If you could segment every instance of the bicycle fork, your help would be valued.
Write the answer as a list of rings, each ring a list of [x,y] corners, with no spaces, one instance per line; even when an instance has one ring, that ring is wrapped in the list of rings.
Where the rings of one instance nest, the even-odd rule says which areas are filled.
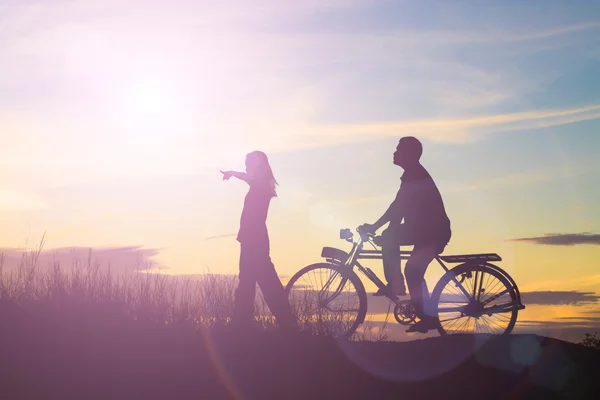
[[[331,294],[331,296],[324,299],[321,298],[321,295],[329,293],[334,279],[339,275],[339,271],[330,276],[326,283],[319,293],[319,298],[323,300],[326,303],[328,303],[337,297],[342,291],[347,279],[342,276],[342,280],[338,286]]]

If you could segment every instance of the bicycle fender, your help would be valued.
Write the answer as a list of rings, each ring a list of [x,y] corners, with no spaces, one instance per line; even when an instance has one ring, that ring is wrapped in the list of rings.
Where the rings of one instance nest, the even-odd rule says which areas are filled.
[[[321,258],[322,257],[326,258],[329,262],[329,260],[334,260],[343,263],[348,259],[349,255],[348,253],[340,249],[331,247],[323,247],[321,254]]]

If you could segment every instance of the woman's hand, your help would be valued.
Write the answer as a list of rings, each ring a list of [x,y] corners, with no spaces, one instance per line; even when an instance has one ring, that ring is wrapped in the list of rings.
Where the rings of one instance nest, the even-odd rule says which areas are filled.
[[[235,171],[224,171],[223,170],[219,171],[223,174],[223,180],[228,180],[233,176],[233,172]]]
[[[248,183],[250,183],[250,178],[247,173],[234,171],[229,171],[231,170],[225,171],[222,170],[220,171],[223,175],[223,180],[228,180],[232,177],[239,179]]]

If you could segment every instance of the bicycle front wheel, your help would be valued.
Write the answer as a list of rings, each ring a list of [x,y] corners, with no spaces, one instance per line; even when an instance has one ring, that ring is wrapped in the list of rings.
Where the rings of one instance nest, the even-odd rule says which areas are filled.
[[[441,335],[467,333],[483,333],[505,335],[511,332],[516,322],[519,308],[519,302],[514,286],[497,269],[484,265],[463,264],[454,268],[443,275],[433,291],[431,299],[436,306],[437,315],[439,319],[438,331]]]
[[[346,267],[328,263],[319,263],[305,267],[294,275],[286,286],[286,290],[292,308],[301,327],[316,334],[324,334],[339,338],[347,338],[351,336],[365,319],[367,304],[366,292],[362,283],[356,274]]]

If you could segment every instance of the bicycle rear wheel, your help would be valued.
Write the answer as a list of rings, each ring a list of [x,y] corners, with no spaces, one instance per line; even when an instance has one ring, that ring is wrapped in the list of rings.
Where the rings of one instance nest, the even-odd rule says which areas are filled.
[[[436,310],[439,321],[438,331],[441,335],[467,333],[483,333],[505,335],[511,332],[516,322],[519,308],[519,300],[514,287],[504,275],[494,268],[484,265],[463,264],[454,268],[443,275],[433,291],[431,299],[432,303],[436,305]]]
[[[367,309],[367,302],[365,289],[357,275],[348,268],[329,263],[318,263],[306,267],[295,274],[287,284],[286,289],[291,306],[297,318],[300,327],[318,334],[324,334],[339,338],[347,338],[351,336],[360,324],[364,321]]]

